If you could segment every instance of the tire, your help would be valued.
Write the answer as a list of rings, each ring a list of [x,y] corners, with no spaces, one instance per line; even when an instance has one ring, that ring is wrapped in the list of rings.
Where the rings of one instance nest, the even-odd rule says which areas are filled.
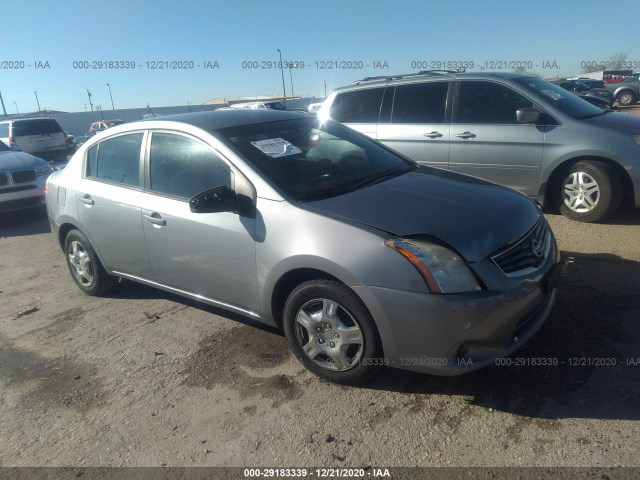
[[[98,296],[103,294],[114,288],[118,282],[118,278],[107,274],[90,243],[78,229],[70,230],[65,239],[64,249],[67,266],[73,279],[77,285],[82,291],[91,296]]]
[[[618,95],[617,99],[618,103],[622,106],[630,106],[635,104],[637,100],[637,98],[634,92],[630,90],[624,90]]]
[[[599,161],[589,160],[577,162],[573,165],[560,183],[557,193],[558,203],[561,213],[568,218],[582,222],[597,222],[611,215],[620,205],[622,198],[622,181],[611,166]]]
[[[285,304],[283,316],[283,325],[286,337],[293,352],[306,368],[318,376],[331,382],[347,385],[359,384],[370,380],[384,362],[379,335],[369,312],[356,295],[342,283],[326,280],[313,280],[301,284],[292,291]]]

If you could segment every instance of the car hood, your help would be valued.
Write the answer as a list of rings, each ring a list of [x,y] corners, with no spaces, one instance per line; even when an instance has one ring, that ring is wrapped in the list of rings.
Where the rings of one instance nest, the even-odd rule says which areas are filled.
[[[470,262],[478,262],[495,252],[518,241],[534,226],[541,216],[540,210],[531,199],[514,191],[476,178],[428,167],[421,167],[413,171],[384,182],[331,198],[306,203],[307,207],[319,213],[368,225],[400,237],[429,236],[446,243]]]
[[[599,126],[615,130],[619,132],[622,131],[634,135],[640,134],[640,117],[624,113],[612,112],[583,120],[594,126]]]
[[[0,152],[0,171],[7,170],[12,171],[26,169],[33,169],[41,167],[48,163],[43,160],[27,153],[16,151],[9,151],[5,152]]]

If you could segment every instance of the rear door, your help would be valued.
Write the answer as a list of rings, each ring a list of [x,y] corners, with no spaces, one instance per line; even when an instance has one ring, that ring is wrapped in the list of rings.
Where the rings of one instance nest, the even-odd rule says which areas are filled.
[[[110,270],[146,278],[150,273],[150,267],[142,230],[141,202],[142,192],[141,157],[144,132],[140,131],[109,138],[90,148],[87,153],[83,178],[79,182],[76,199],[80,218],[80,228],[88,238],[99,254],[106,267]]]
[[[362,133],[374,139],[377,137],[377,128],[385,89],[384,85],[376,87],[366,88],[338,93],[330,107],[330,117],[334,120]]]
[[[539,193],[539,183],[545,132],[545,127],[537,125],[521,124],[516,121],[516,111],[521,108],[527,108],[535,106],[532,101],[510,87],[498,82],[482,80],[471,80],[458,82],[451,129],[449,163],[449,168],[454,171],[482,178],[520,191],[535,198]]]
[[[377,139],[391,148],[422,164],[444,168],[448,167],[450,128],[447,109],[449,94],[449,80],[400,85],[393,87],[389,87],[386,96],[391,99],[391,115],[387,118],[382,117],[377,132]]]

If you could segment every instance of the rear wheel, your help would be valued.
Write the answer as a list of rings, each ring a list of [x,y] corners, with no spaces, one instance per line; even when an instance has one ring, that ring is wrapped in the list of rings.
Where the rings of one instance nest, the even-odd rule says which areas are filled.
[[[622,182],[614,170],[608,165],[599,161],[581,161],[572,166],[560,185],[558,200],[562,214],[573,220],[584,222],[595,222],[607,217],[617,209],[622,199]]]
[[[625,90],[619,94],[617,98],[618,102],[621,106],[629,106],[635,104],[637,100],[636,96],[633,91],[627,90]]]
[[[356,384],[364,382],[371,378],[384,363],[381,354],[380,340],[371,315],[355,294],[344,285],[334,281],[322,280],[314,280],[302,284],[293,290],[285,304],[283,319],[285,335],[294,354],[310,371],[323,378],[332,382],[344,384]]]
[[[118,278],[110,275],[105,271],[89,241],[78,229],[70,230],[65,239],[65,253],[67,265],[72,277],[79,288],[87,294],[93,296],[101,295],[112,289],[118,282]]]

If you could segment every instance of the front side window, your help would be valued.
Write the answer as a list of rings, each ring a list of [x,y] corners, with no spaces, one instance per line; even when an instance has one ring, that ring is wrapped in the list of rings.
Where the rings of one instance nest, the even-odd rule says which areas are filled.
[[[377,123],[379,118],[384,88],[371,88],[367,89],[345,92],[337,95],[330,109],[330,114],[331,118],[340,123]]]
[[[139,174],[140,156],[143,133],[123,135],[105,140],[90,149],[87,154],[86,177],[118,184],[130,186],[139,186]]]
[[[155,192],[185,199],[189,199],[197,194],[218,186],[232,187],[231,170],[227,163],[218,156],[210,147],[196,140],[180,135],[155,131],[152,135],[149,165],[150,173],[150,189]]]
[[[485,124],[518,124],[516,113],[518,109],[533,107],[533,102],[517,92],[506,86],[491,82],[475,81],[461,82],[460,100],[458,110],[458,123]]]
[[[392,123],[416,124],[429,123],[444,123],[445,119],[445,113],[448,88],[448,82],[432,82],[427,83],[408,85],[401,85],[396,87],[393,105]]]

